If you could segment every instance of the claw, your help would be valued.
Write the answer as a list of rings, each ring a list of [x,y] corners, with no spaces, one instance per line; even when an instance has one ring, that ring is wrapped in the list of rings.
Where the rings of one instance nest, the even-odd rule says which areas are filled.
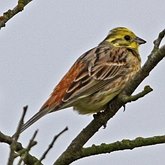
[[[98,112],[95,114],[93,114],[93,117],[94,119],[98,117],[102,112],[100,112],[102,111]]]
[[[99,111],[101,112],[97,112],[96,114],[93,114],[93,118],[95,119],[100,116],[103,112],[104,111]],[[107,125],[107,122],[103,124],[103,129],[105,129]]]
[[[123,111],[123,113],[126,109],[126,105],[124,103],[123,108],[124,108]]]
[[[105,129],[107,125],[107,121],[104,125],[103,123],[103,129]]]

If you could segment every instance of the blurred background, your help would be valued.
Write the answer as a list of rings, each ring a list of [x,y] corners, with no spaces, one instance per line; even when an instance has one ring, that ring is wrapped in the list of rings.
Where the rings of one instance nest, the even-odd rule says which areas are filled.
[[[22,112],[23,106],[28,105],[28,112],[26,116],[26,120],[36,113],[44,102],[49,96],[55,86],[79,56],[91,48],[97,46],[105,37],[111,28],[122,26],[128,27],[134,31],[138,36],[146,40],[146,44],[141,46],[140,53],[144,64],[153,47],[153,40],[157,37],[159,32],[165,28],[164,16],[165,12],[165,1],[161,0],[154,1],[148,0],[144,1],[130,0],[125,1],[119,0],[91,0],[93,1],[85,0],[53,0],[45,1],[33,1],[25,7],[24,11],[12,18],[0,32],[0,124],[0,130],[7,135],[13,135]],[[112,120],[107,124],[107,129],[101,129],[85,146],[91,146],[92,144],[109,143],[124,139],[133,139],[140,136],[146,137],[165,134],[165,110],[164,112],[165,102],[164,100],[165,90],[164,86],[165,82],[164,74],[165,66],[165,61],[162,61],[152,72],[148,78],[140,85],[136,92],[142,90],[145,85],[149,85],[155,90],[143,98],[126,106],[126,111],[120,110]],[[79,115],[70,108],[63,111],[48,115],[32,126],[22,134],[20,140],[24,146],[26,146],[34,131],[39,128],[39,132],[37,137],[38,145],[32,149],[31,154],[40,157],[45,150],[55,134],[59,133],[66,125],[70,129],[59,138],[43,163],[47,165],[52,164],[56,159],[67,147],[75,136],[92,120],[92,116],[87,116]],[[81,159],[71,164],[76,165],[93,164],[97,165],[102,164],[107,165],[111,164],[116,165],[139,165],[154,164],[161,165],[165,160],[165,144],[140,148],[122,151]],[[6,164],[8,158],[9,148],[6,144],[0,144],[0,160],[1,164]],[[11,0],[0,2],[0,15],[17,4],[17,0]]]

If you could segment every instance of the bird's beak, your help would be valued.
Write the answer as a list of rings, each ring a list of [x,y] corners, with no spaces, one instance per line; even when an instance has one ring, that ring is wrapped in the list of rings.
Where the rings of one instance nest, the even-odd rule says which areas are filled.
[[[147,43],[146,42],[146,41],[138,37],[136,37],[135,40],[139,45]]]

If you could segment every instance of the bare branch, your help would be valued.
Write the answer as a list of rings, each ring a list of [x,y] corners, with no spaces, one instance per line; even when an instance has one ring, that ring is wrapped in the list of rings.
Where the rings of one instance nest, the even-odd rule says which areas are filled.
[[[12,144],[13,140],[13,138],[4,134],[1,132],[0,133],[0,142],[9,144],[10,146]],[[31,155],[28,153],[27,154],[26,160],[24,160],[24,163],[28,165],[35,164],[37,162],[39,162],[39,160],[35,157]],[[17,142],[15,142],[15,152],[22,154],[21,153],[21,152],[25,152],[26,150],[27,149],[23,148],[21,143]],[[38,165],[42,165],[42,163],[41,163]]]
[[[10,152],[8,161],[8,165],[12,165],[14,161],[15,157],[15,155],[16,143],[19,137],[21,128],[23,123],[24,118],[27,111],[27,107],[26,105],[23,109],[23,113],[20,120],[15,134],[14,134],[12,142],[10,146]]]
[[[152,43],[154,43],[154,47],[153,52],[157,50],[159,47],[161,42],[165,35],[165,29],[163,30],[159,33],[159,34],[158,38]]]
[[[10,19],[23,10],[26,5],[32,1],[33,0],[18,0],[18,4],[12,9],[10,9],[4,13],[3,12],[3,16],[0,16],[0,30],[3,26],[4,28],[7,21],[8,22]]]
[[[26,149],[25,148],[25,152],[21,152],[18,156],[21,156],[19,161],[18,164],[19,165],[21,165],[21,162],[25,160],[23,159],[26,159],[27,156],[32,147],[36,145],[38,143],[35,141],[34,140],[38,132],[38,130],[36,130],[33,135],[29,142],[29,143]]]
[[[145,86],[143,90],[144,91],[139,92],[138,94],[129,96],[127,95],[124,96],[124,95],[119,96],[122,101],[122,102],[126,104],[126,103],[138,100],[138,99],[143,97],[149,93],[153,91],[153,89],[149,86]]]
[[[40,159],[40,162],[45,159],[46,155],[47,155],[51,148],[53,148],[53,146],[56,141],[59,137],[60,136],[69,129],[68,128],[69,127],[64,128],[59,134],[55,135],[55,136],[50,144],[48,148],[43,154]]]
[[[132,150],[132,149],[141,147],[155,145],[165,143],[165,135],[161,136],[157,136],[145,138],[141,137],[137,137],[137,138],[133,140],[125,139],[124,140],[115,142],[110,144],[92,145],[91,147],[83,148],[75,154],[75,160],[77,160],[81,158],[87,157],[100,154],[111,153],[115,151],[125,150],[128,149]]]
[[[22,126],[24,122],[24,120],[28,107],[29,106],[25,106],[24,108],[23,106],[23,111],[20,121],[19,121],[17,129],[13,136],[14,140],[17,141],[19,137]]]
[[[33,135],[29,142],[29,143],[27,147],[27,151],[30,151],[31,148],[37,144],[37,142],[33,140],[36,138],[36,137],[38,133],[38,130],[36,130]]]

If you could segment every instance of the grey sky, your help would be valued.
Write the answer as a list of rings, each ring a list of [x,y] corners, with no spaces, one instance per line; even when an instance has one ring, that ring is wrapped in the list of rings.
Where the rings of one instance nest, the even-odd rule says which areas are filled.
[[[1,77],[0,84],[0,130],[5,133],[11,135],[14,133],[24,105],[29,105],[28,113],[25,119],[29,119],[40,107],[47,98],[55,86],[73,63],[80,55],[89,49],[96,46],[107,34],[110,29],[119,26],[125,26],[130,28],[140,37],[147,40],[147,44],[141,46],[140,52],[144,63],[153,46],[152,42],[156,38],[158,34],[165,26],[164,18],[165,10],[165,0],[148,0],[144,1],[130,0],[125,1],[119,0],[68,0],[64,0],[34,1],[26,7],[24,11],[16,16],[7,23],[6,27],[0,31],[0,48],[1,52],[0,59],[1,59],[0,72]],[[91,144],[110,143],[118,140],[127,139],[133,139],[139,136],[145,137],[164,134],[165,119],[164,102],[165,90],[164,86],[165,82],[164,73],[165,61],[162,61],[145,81],[140,86],[137,91],[149,84],[155,90],[150,94],[136,102],[127,105],[125,113],[122,108],[108,124],[106,129],[102,129],[88,142],[86,146],[90,146]],[[39,143],[32,151],[32,154],[38,156],[44,151],[55,134],[62,130],[65,126],[69,126],[69,131],[62,135],[58,140],[50,153],[44,163],[48,165],[53,163],[56,158],[68,145],[75,136],[92,120],[92,116],[83,116],[79,115],[70,109],[66,110],[46,116],[23,133],[20,140],[26,146],[35,129],[39,128],[39,133],[37,139]],[[93,164],[97,165],[102,164],[107,165],[111,164],[116,165],[144,165],[148,164],[153,165],[155,164],[160,165],[165,161],[165,145],[154,146],[141,148],[130,151],[124,151],[82,159],[73,163],[73,165]],[[0,144],[0,162],[5,165],[8,157],[8,146]],[[16,5],[17,0],[3,1],[0,4],[0,14]]]

